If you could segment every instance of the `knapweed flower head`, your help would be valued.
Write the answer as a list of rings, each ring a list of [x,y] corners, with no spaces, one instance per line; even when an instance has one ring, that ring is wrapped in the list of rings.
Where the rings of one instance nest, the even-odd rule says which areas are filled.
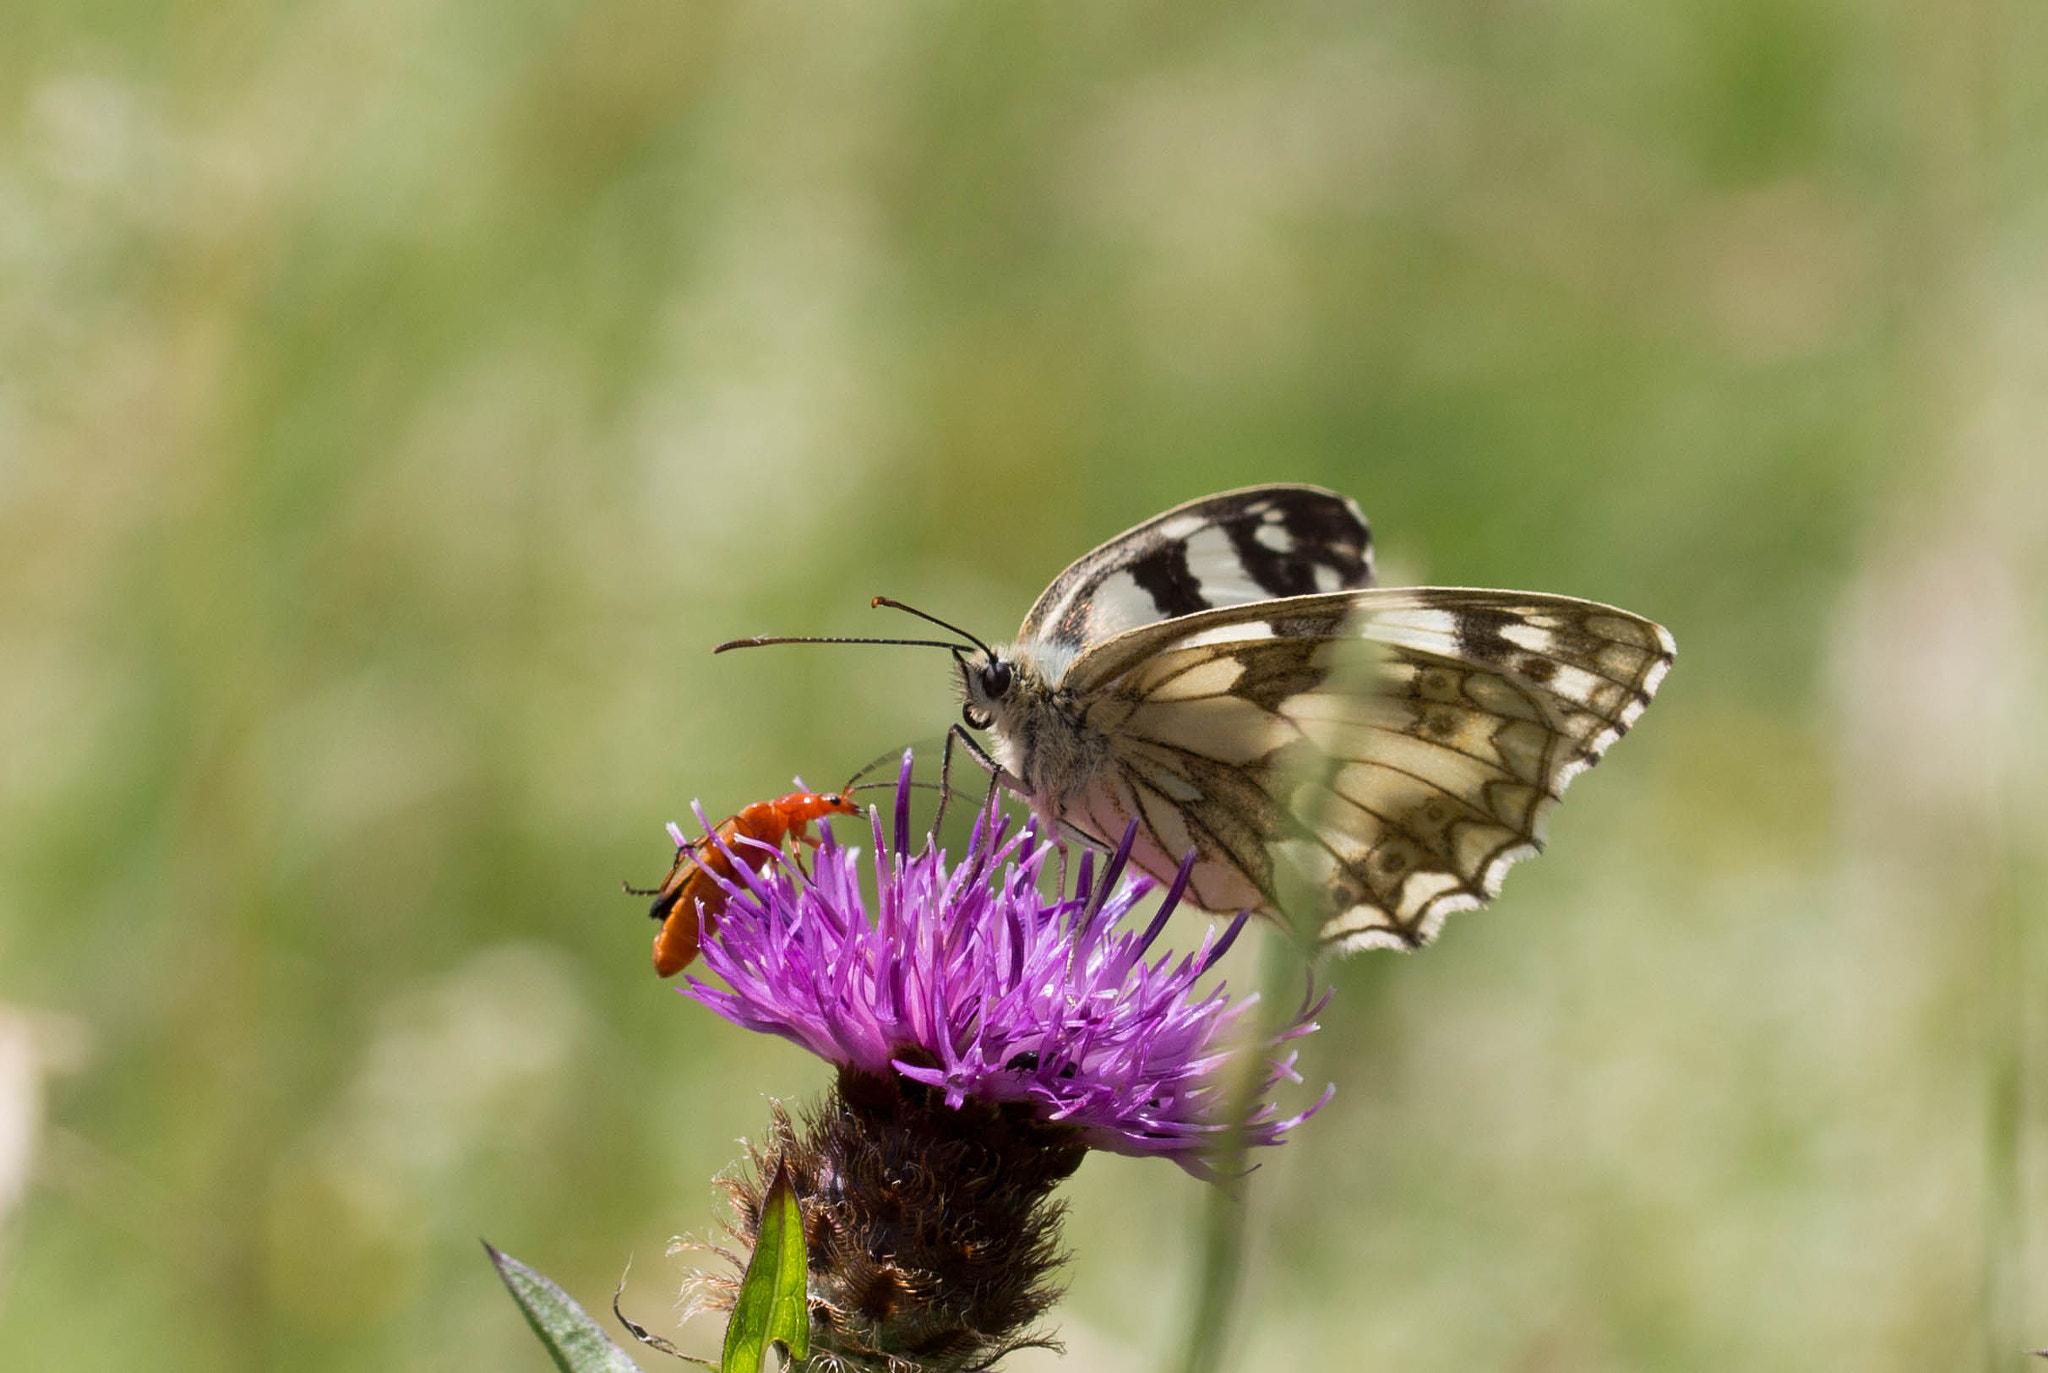
[[[879,1077],[897,1075],[940,1092],[946,1105],[1027,1103],[1042,1122],[1070,1127],[1086,1147],[1128,1155],[1169,1157],[1198,1176],[1210,1173],[1204,1151],[1236,1124],[1248,1145],[1274,1145],[1323,1103],[1286,1118],[1265,1095],[1283,1078],[1295,1079],[1292,1054],[1267,1058],[1261,1100],[1244,1122],[1227,1121],[1225,1065],[1250,998],[1232,1001],[1221,984],[1203,992],[1196,985],[1242,930],[1243,914],[1189,956],[1147,958],[1184,891],[1190,866],[1184,865],[1144,930],[1121,931],[1123,920],[1155,886],[1149,877],[1122,881],[1136,825],[1096,876],[1093,852],[1080,856],[1074,893],[1042,894],[1039,880],[1054,846],[990,810],[979,814],[965,854],[953,863],[930,840],[911,853],[908,815],[912,756],[906,753],[897,795],[893,845],[873,820],[872,873],[877,894],[871,916],[858,852],[827,840],[806,877],[785,864],[732,890],[717,935],[703,946],[703,966],[728,984],[724,990],[691,977],[686,993],[741,1027],[780,1035],[845,1068]],[[1316,1028],[1307,1002],[1264,1048],[1269,1053]]]
[[[1284,1119],[1266,1097],[1294,1069],[1284,1044],[1314,1028],[1310,1003],[1260,1045],[1234,1046],[1248,1003],[1197,985],[1242,928],[1243,917],[1187,957],[1150,953],[1188,880],[1185,866],[1142,931],[1119,928],[1155,884],[1123,879],[1131,838],[1103,866],[1084,854],[1072,892],[1039,890],[1052,846],[987,810],[957,862],[926,839],[913,851],[909,821],[911,756],[905,755],[891,843],[875,818],[871,859],[826,837],[808,872],[778,859],[757,876],[754,862],[735,862],[716,932],[703,942],[702,965],[727,987],[692,978],[684,991],[737,1025],[787,1037],[840,1067],[832,1091],[797,1117],[777,1107],[768,1139],[750,1149],[749,1167],[724,1183],[734,1205],[729,1233],[752,1248],[771,1177],[787,1173],[803,1219],[812,1368],[927,1373],[988,1369],[1008,1350],[1049,1342],[1029,1329],[1058,1296],[1060,1206],[1052,1194],[1092,1148],[1171,1159],[1197,1176],[1211,1175],[1210,1147],[1239,1127],[1239,1144],[1276,1144],[1323,1102]],[[1260,1053],[1259,1103],[1237,1122],[1226,1070],[1232,1052]],[[730,1308],[738,1288],[734,1278],[699,1275],[696,1304]]]

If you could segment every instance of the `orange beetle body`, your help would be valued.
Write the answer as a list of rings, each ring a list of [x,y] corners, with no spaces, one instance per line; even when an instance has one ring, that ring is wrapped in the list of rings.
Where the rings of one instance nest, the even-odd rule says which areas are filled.
[[[735,883],[734,859],[761,873],[774,861],[775,853],[736,842],[743,839],[771,846],[779,853],[786,839],[815,847],[819,841],[809,835],[809,825],[829,814],[857,815],[860,809],[844,795],[795,792],[774,800],[754,803],[714,827],[723,849],[708,836],[682,847],[668,876],[656,893],[649,914],[662,925],[653,942],[653,964],[660,977],[671,977],[696,959],[703,934],[713,931],[728,898],[716,877]]]

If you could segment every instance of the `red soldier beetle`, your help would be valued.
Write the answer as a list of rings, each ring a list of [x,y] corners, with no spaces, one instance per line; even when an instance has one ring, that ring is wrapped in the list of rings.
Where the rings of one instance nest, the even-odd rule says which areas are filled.
[[[817,848],[820,841],[809,833],[809,825],[831,814],[857,815],[861,812],[845,792],[822,794],[800,790],[770,801],[755,802],[713,828],[717,841],[710,835],[681,845],[670,874],[655,892],[649,915],[661,924],[653,943],[653,963],[659,977],[672,977],[696,959],[704,934],[715,932],[717,919],[729,897],[717,879],[738,883],[734,862],[745,863],[757,873],[764,872],[780,854],[786,841]]]

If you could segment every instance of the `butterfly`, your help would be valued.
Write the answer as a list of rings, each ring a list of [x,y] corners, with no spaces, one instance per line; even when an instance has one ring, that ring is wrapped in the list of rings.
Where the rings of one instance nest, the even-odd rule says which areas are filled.
[[[1112,849],[1135,820],[1132,863],[1165,882],[1193,852],[1186,899],[1212,912],[1248,909],[1282,919],[1283,861],[1314,896],[1310,935],[1326,951],[1418,947],[1435,937],[1446,916],[1496,897],[1508,866],[1541,849],[1545,818],[1567,786],[1640,718],[1673,661],[1676,643],[1661,625],[1609,605],[1539,593],[1445,587],[1375,587],[1369,526],[1354,501],[1319,487],[1286,483],[1226,492],[1179,505],[1109,540],[1063,570],[1029,610],[1013,643],[998,647],[884,597],[970,641],[952,645],[967,728],[993,734],[987,750],[954,727],[974,755],[1061,836]]]

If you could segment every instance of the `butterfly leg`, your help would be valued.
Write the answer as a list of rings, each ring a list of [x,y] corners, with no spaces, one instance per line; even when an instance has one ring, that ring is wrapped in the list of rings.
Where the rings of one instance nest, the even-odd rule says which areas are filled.
[[[939,811],[932,827],[935,833],[938,829],[951,796],[950,772],[955,744],[961,745],[989,777],[989,788],[980,806],[992,815],[997,808],[1001,791],[1008,790],[1022,796],[1027,795],[1021,780],[1009,773],[958,723],[949,728],[942,758]],[[1058,825],[1051,825],[1047,832],[1055,847],[1057,858],[1058,891],[1065,892],[1068,875],[1068,844]]]
[[[995,788],[1001,787],[1022,793],[1022,781],[1004,771],[1000,764],[979,745],[962,725],[955,723],[948,731],[942,757],[939,808],[932,828],[937,832],[952,794],[950,774],[956,744],[962,745],[976,762],[991,777],[991,805]]]

